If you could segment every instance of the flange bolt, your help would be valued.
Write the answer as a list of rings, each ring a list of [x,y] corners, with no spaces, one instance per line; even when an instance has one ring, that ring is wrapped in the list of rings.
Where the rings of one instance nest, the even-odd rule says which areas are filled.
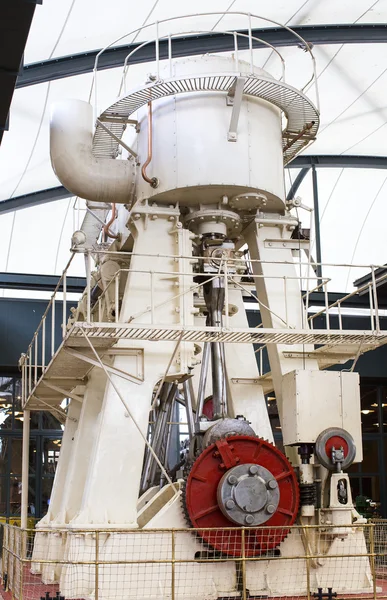
[[[234,485],[236,484],[238,480],[236,476],[234,475],[230,475],[228,478],[228,480],[229,484]]]
[[[269,489],[274,490],[277,486],[277,482],[273,479],[269,481],[267,485]]]
[[[256,475],[257,474],[259,470],[257,465],[252,465],[249,469],[249,473],[252,475]]]
[[[273,514],[275,511],[275,506],[271,504],[269,504],[266,506],[266,510],[269,514]]]
[[[250,525],[254,522],[254,518],[253,515],[249,514],[247,514],[245,518],[245,522]]]
[[[235,507],[235,503],[232,499],[228,499],[230,500],[227,500],[225,504],[226,508],[231,510],[232,509]]]

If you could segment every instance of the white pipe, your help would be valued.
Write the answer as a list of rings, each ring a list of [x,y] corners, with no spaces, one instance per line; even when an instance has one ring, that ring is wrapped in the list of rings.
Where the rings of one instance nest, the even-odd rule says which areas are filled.
[[[66,100],[54,104],[51,109],[50,136],[50,150],[52,166],[62,185],[75,195],[79,197],[97,202],[103,202],[126,203],[130,201],[132,183],[134,178],[134,169],[130,161],[95,157],[92,152],[93,126],[93,108],[89,103],[79,100]]]

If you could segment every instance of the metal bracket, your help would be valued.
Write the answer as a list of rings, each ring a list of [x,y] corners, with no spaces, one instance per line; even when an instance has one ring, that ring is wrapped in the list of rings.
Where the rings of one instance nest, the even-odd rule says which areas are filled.
[[[52,390],[64,395],[66,397],[82,403],[83,401],[83,397],[77,395],[59,386],[54,385],[49,383],[43,379],[41,383],[46,387]]]
[[[282,240],[274,239],[272,240],[268,239],[264,241],[264,248],[271,247],[269,248],[280,249],[285,248],[295,250],[303,249],[308,248],[310,244],[310,240],[292,239]]]
[[[137,120],[133,119],[131,119],[119,116],[106,115],[102,115],[98,118],[100,122],[104,122],[118,124],[126,125],[127,124],[132,125],[134,126],[137,133],[140,131],[140,124]]]
[[[137,357],[137,375],[130,374],[105,363],[101,360],[101,363],[106,370],[110,373],[117,376],[139,385],[144,381],[143,355],[143,351],[138,349],[131,349],[125,348],[125,355],[128,355],[128,351],[131,351],[131,355]],[[67,353],[94,366],[101,367],[100,363],[95,359],[87,355],[68,347],[62,349]],[[140,359],[140,365],[138,364]]]
[[[256,378],[231,378],[231,382],[234,384],[259,384],[260,382],[260,380]]]
[[[244,87],[246,81],[246,77],[238,77],[233,85],[230,89],[228,93],[226,101],[228,105],[232,105],[232,112],[228,134],[227,139],[232,142],[237,142],[237,130],[241,107]]]
[[[97,119],[97,124],[107,133],[120,145],[130,153],[134,158],[138,158],[138,154],[133,150],[119,138],[107,127],[100,121],[102,120]]]

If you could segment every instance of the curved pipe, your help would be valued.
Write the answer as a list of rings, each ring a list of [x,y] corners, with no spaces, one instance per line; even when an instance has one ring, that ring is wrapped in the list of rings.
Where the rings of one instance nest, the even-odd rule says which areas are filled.
[[[118,234],[113,234],[115,233],[110,232],[110,227],[114,221],[117,215],[116,203],[112,203],[112,208],[111,206],[112,212],[111,218],[103,227],[103,231],[106,239],[108,237],[112,239],[118,239]]]
[[[51,109],[50,134],[50,151],[52,167],[62,185],[75,195],[85,199],[97,202],[126,203],[130,201],[132,184],[135,176],[133,167],[130,161],[95,157],[92,152],[93,128],[93,108],[89,103],[78,100],[66,100],[53,105]]]
[[[152,103],[150,100],[148,103],[148,155],[147,159],[143,165],[141,171],[142,176],[145,181],[151,185],[151,187],[155,188],[158,186],[159,182],[156,177],[150,178],[146,175],[146,170],[152,159],[152,145],[153,147],[152,138],[153,134],[152,129],[153,128],[152,121]]]

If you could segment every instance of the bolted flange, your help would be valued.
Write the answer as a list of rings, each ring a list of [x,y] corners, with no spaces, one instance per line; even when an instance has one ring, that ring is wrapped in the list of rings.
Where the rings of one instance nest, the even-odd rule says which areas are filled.
[[[271,472],[261,465],[246,463],[232,468],[223,476],[218,485],[217,494],[218,505],[225,516],[236,524],[260,525],[269,520],[278,507],[280,496],[279,487]]]

